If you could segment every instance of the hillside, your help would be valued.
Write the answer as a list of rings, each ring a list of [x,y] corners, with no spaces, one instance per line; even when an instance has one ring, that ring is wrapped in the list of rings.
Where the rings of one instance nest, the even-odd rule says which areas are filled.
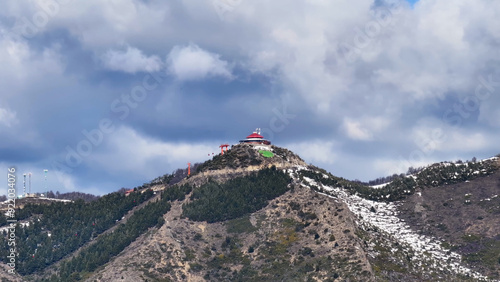
[[[69,281],[373,281],[466,281],[499,280],[500,276],[500,198],[500,172],[497,158],[478,162],[434,164],[420,170],[413,175],[400,176],[387,185],[374,188],[335,176],[319,168],[307,164],[291,151],[274,146],[268,151],[248,145],[236,145],[225,153],[195,167],[193,174],[182,179],[176,174],[162,176],[139,188],[128,196],[116,193],[104,196],[92,202],[54,203],[47,205],[27,205],[18,213],[28,225],[16,229],[19,242],[30,242],[19,246],[18,271],[24,280]],[[13,278],[4,272],[2,278]]]
[[[346,278],[370,277],[372,270],[362,249],[362,241],[354,235],[357,231],[352,214],[342,202],[323,197],[304,187],[295,184],[293,189],[274,199],[264,208],[258,211],[232,220],[209,223],[205,221],[193,221],[182,217],[182,203],[178,202],[173,205],[171,211],[165,215],[166,224],[156,232],[146,234],[125,250],[123,254],[91,277],[89,281],[96,279],[110,281],[123,279],[127,281],[151,279],[155,281],[167,277],[172,281],[201,281],[205,280],[216,281],[278,281],[302,280],[308,277],[314,277],[320,280],[333,279],[342,276]]]
[[[475,269],[499,279],[500,263],[500,170],[496,172],[488,176],[440,187],[435,189],[419,189],[418,192],[404,200],[398,207],[401,217],[416,231],[424,235],[445,239],[444,248],[463,254],[463,260],[470,264]]]

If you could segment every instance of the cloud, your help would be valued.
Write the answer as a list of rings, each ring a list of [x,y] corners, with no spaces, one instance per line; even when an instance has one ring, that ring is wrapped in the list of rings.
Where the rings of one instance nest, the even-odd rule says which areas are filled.
[[[120,50],[108,50],[101,58],[103,65],[107,68],[111,70],[118,71],[122,71],[127,73],[148,72],[152,72],[161,70],[162,64],[161,59],[157,56],[145,56],[142,51],[136,48],[129,46],[128,45],[126,51]]]
[[[172,74],[179,80],[201,80],[210,77],[222,77],[228,79],[232,79],[233,77],[228,62],[220,59],[220,55],[208,52],[202,49],[198,46],[194,44],[190,44],[184,47],[178,46],[173,47],[167,57],[168,70]]]
[[[180,167],[186,167],[188,162],[193,163],[206,160],[209,153],[216,152],[217,148],[216,144],[212,145],[201,143],[167,142],[148,137],[129,127],[121,126],[109,137],[105,150],[98,152],[93,152],[86,162],[93,167],[98,167],[113,175],[133,175],[133,178],[152,179],[160,175],[171,172]]]
[[[372,134],[368,129],[363,127],[360,122],[354,121],[347,119],[344,122],[343,126],[345,131],[346,131],[347,136],[352,139],[357,140],[367,141],[372,139],[373,138]]]
[[[396,158],[392,159],[386,158],[373,160],[370,164],[369,170],[373,171],[371,180],[383,176],[389,176],[389,175],[405,173],[407,172],[409,167],[419,168],[434,163],[443,161],[439,159],[426,156],[421,158],[416,159],[412,159]]]
[[[465,126],[458,126],[446,123],[442,120],[428,118],[424,118],[419,120],[413,128],[411,128],[411,133],[407,136],[415,145],[416,149],[429,156],[433,156],[442,153],[467,155],[471,153],[478,152],[487,148],[495,148],[496,131],[489,132],[480,130],[472,130]]]
[[[295,143],[291,143],[286,145],[286,147],[292,150],[307,162],[316,165],[330,165],[336,163],[337,159],[338,151],[336,144],[333,142],[326,142],[322,140],[312,140],[307,142]]]
[[[52,43],[48,46],[31,46],[28,41],[7,34],[0,24],[0,49],[5,51],[0,54],[0,82],[4,91],[1,98],[15,94],[19,96],[19,90],[23,90],[34,84],[40,80],[47,80],[48,75],[60,75],[64,71],[64,67],[61,61],[61,52],[60,45],[56,43]],[[27,87],[27,81],[29,81],[29,86]],[[12,89],[14,91],[5,91]]]
[[[457,131],[452,131],[445,137],[447,137],[444,142],[439,143],[436,149],[440,151],[445,152],[464,155],[469,154],[473,154],[482,150],[485,148],[492,147],[494,146],[494,141],[490,138],[494,138],[494,136],[487,136],[491,134],[480,133],[480,132],[473,133],[462,130],[455,130]]]
[[[500,111],[497,109],[500,102],[500,73],[494,76],[490,74],[486,77],[480,77],[477,85],[474,94],[467,97],[462,103],[464,108],[475,109],[479,105],[479,114],[478,121],[485,123],[495,128],[500,128]]]
[[[60,186],[57,188],[62,189],[58,191],[82,191],[83,189],[76,184],[75,176],[72,175],[64,172],[58,171],[49,171],[50,175],[55,174],[57,179],[58,183],[56,187]]]
[[[11,127],[14,124],[18,122],[18,120],[16,116],[16,112],[14,112],[8,109],[0,108],[0,124],[2,124],[7,127]]]
[[[379,117],[372,117],[364,118],[359,118],[356,120],[352,118],[345,118],[343,122],[343,128],[346,135],[350,138],[354,140],[366,141],[370,141],[374,139],[374,135],[384,129],[389,125],[389,120]]]
[[[47,16],[48,21],[30,38],[15,33],[15,22],[24,23],[45,12],[35,1],[7,1],[0,11],[0,61],[2,119],[0,128],[8,128],[0,140],[4,161],[43,165],[51,155],[64,154],[67,145],[74,146],[82,137],[82,130],[95,128],[100,119],[109,117],[120,130],[105,136],[105,140],[81,166],[75,168],[65,187],[102,187],[111,190],[144,182],[194,161],[203,160],[207,150],[213,151],[211,142],[235,142],[255,127],[285,126],[273,132],[273,142],[287,143],[307,160],[345,177],[368,180],[390,171],[390,162],[410,158],[411,154],[426,149],[420,162],[461,158],[486,157],[497,154],[500,126],[498,85],[476,105],[462,102],[465,97],[473,95],[480,82],[479,77],[500,81],[498,54],[500,43],[500,2],[485,0],[457,0],[451,8],[446,1],[420,1],[412,8],[400,0],[300,1],[292,7],[285,1],[243,1],[220,17],[210,1],[145,1],[135,0],[109,1],[89,0],[60,6],[59,12]],[[447,139],[429,149],[426,143],[436,128],[441,128]],[[138,103],[133,97],[141,85],[155,85],[147,90],[148,98]],[[355,46],[353,60],[346,59],[345,45]],[[449,126],[445,117],[450,109],[448,117],[461,119],[461,125]],[[285,94],[289,98],[284,110],[278,98]],[[154,71],[143,76],[126,75],[148,71],[148,67]],[[457,104],[467,108],[465,114],[456,108]]]

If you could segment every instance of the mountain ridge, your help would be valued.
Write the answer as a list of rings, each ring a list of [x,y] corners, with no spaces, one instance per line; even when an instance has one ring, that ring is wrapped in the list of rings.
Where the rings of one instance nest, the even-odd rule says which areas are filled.
[[[117,219],[115,224],[93,239],[97,246],[107,238],[120,238],[116,232],[135,232],[127,244],[97,268],[85,267],[72,270],[67,266],[76,265],[93,257],[95,252],[86,243],[82,257],[76,251],[61,265],[54,265],[55,272],[46,270],[27,276],[48,281],[74,280],[99,281],[180,281],[239,281],[313,280],[332,281],[338,280],[393,281],[404,279],[410,281],[447,280],[461,281],[498,280],[500,259],[493,255],[500,247],[495,245],[500,238],[493,236],[498,230],[490,226],[499,220],[500,209],[493,194],[499,186],[498,158],[463,164],[439,164],[431,165],[418,172],[424,180],[418,180],[419,176],[401,176],[402,187],[394,184],[376,189],[332,175],[324,170],[305,163],[299,156],[284,148],[276,147],[256,148],[250,145],[236,145],[227,151],[196,167],[195,172],[173,185],[167,184],[174,175],[161,177],[132,193],[136,195],[148,194],[140,204],[133,204],[122,220]],[[472,225],[446,225],[451,234],[447,234],[435,218],[440,214],[439,204],[458,213],[473,208],[482,214],[482,219],[475,213],[471,213]],[[445,204],[437,194],[447,191],[464,194],[462,201]],[[489,190],[467,197],[464,189],[482,189],[478,183],[488,184]],[[193,205],[204,220],[197,219],[187,211]],[[137,220],[150,222],[136,233]],[[424,206],[423,198],[429,201],[435,200],[429,209]],[[453,213],[443,213],[442,220],[451,220]],[[469,188],[456,188],[452,185],[469,185]],[[278,177],[290,178],[284,182],[277,182]],[[145,220],[147,214],[159,217]],[[273,153],[263,154],[262,149]],[[401,237],[397,232],[408,234]],[[126,196],[119,201],[131,199]]]

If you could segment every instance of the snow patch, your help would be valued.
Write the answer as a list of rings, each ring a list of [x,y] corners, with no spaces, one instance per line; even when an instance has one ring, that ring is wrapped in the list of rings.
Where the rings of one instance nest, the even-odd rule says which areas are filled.
[[[389,182],[387,183],[376,185],[368,186],[375,189],[379,189],[384,187],[390,184],[391,183],[393,182]]]
[[[459,254],[448,250],[441,247],[441,242],[436,238],[417,234],[411,227],[397,216],[398,213],[396,204],[392,203],[378,202],[365,199],[351,194],[342,188],[326,186],[318,183],[310,178],[304,177],[306,186],[321,186],[326,193],[320,193],[330,197],[340,198],[358,218],[360,226],[375,226],[402,244],[412,249],[415,255],[412,259],[417,266],[422,266],[422,262],[429,262],[434,269],[438,269],[442,271],[446,270],[465,275],[469,275],[476,279],[487,280],[487,278],[479,273],[475,272],[461,264],[462,258]],[[376,210],[373,212],[372,206]],[[294,178],[293,173],[290,177]]]
[[[273,151],[273,149],[269,146],[258,145],[254,145],[253,148],[258,151],[260,150],[269,151]]]

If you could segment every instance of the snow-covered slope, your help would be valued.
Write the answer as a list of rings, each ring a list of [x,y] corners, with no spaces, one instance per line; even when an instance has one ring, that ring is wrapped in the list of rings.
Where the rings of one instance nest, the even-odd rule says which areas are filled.
[[[358,225],[365,230],[376,228],[385,234],[391,240],[397,241],[405,250],[406,253],[411,254],[411,261],[417,271],[426,271],[430,273],[454,273],[473,278],[477,280],[489,280],[483,275],[478,273],[463,265],[461,255],[443,248],[439,239],[427,236],[419,235],[407,224],[397,216],[397,203],[392,203],[380,202],[368,200],[352,194],[340,187],[330,187],[317,182],[310,178],[301,176],[303,185],[307,186],[327,196],[340,199],[347,204],[349,208],[358,218]],[[296,172],[289,170],[290,175],[297,181],[301,181]],[[299,171],[305,168],[299,168]]]

